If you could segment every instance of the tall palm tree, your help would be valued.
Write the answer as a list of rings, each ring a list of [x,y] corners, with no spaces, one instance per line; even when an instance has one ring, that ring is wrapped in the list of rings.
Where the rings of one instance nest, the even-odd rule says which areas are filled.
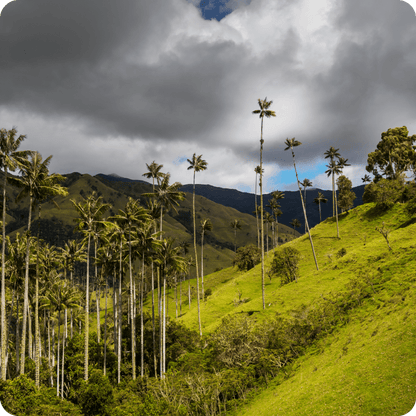
[[[363,178],[361,178],[363,183],[366,184],[366,183],[370,183],[371,181],[371,179],[369,175],[367,174],[365,174]]]
[[[130,313],[132,318],[131,321],[131,334],[132,362],[133,380],[136,380],[135,343],[135,322],[133,309],[134,305],[134,293],[132,263],[132,232],[145,223],[145,222],[150,221],[150,217],[145,209],[139,205],[139,201],[133,200],[130,196],[124,210],[119,210],[119,214],[108,219],[114,219],[124,230],[128,231],[129,259],[130,294]]]
[[[267,101],[267,96],[264,100],[258,99],[258,103],[260,108],[251,112],[254,114],[258,114],[261,119],[261,127],[260,150],[260,213],[261,235],[260,237],[261,241],[261,269],[262,287],[263,309],[265,309],[265,294],[264,271],[264,235],[263,212],[263,167],[262,156],[264,140],[263,137],[263,121],[264,117],[268,118],[276,116],[275,111],[269,110],[269,108],[273,101]]]
[[[152,198],[155,197],[160,208],[160,238],[162,238],[163,228],[163,218],[164,210],[166,211],[172,208],[177,212],[176,208],[179,204],[179,201],[184,200],[185,194],[178,189],[182,187],[182,183],[176,182],[169,185],[170,178],[170,174],[168,173],[163,175],[154,193],[146,193],[141,196]],[[162,296],[159,294],[159,310],[160,332],[160,357],[163,357],[162,331],[163,327],[162,316]],[[163,364],[161,359],[160,362],[160,374],[163,375]],[[159,280],[158,289],[160,293],[161,284]]]
[[[294,166],[297,182],[300,194],[304,215],[307,232],[308,232],[312,251],[314,258],[317,270],[319,270],[319,269],[315,252],[311,234],[310,231],[307,219],[305,204],[303,200],[300,184],[296,167],[295,156],[293,148],[303,144],[294,138],[291,139],[287,139],[285,142],[286,148],[284,149],[285,151],[289,149],[291,150]]]
[[[294,229],[295,231],[295,229],[300,227],[301,225],[301,224],[298,219],[293,219],[290,223],[290,225],[292,225]]]
[[[86,291],[85,314],[85,334],[84,367],[84,378],[86,382],[88,379],[89,343],[89,284],[90,262],[90,255],[91,239],[94,233],[96,223],[100,221],[105,212],[110,208],[110,205],[102,202],[102,196],[97,197],[94,191],[89,197],[82,202],[79,203],[72,199],[71,200],[79,216],[76,220],[78,223],[78,229],[83,232],[87,240],[87,246],[86,261],[87,265],[86,276]]]
[[[326,159],[329,158],[330,160],[329,166],[328,164],[327,166],[329,169],[331,165],[335,165],[335,158],[339,158],[340,156],[339,149],[340,148],[336,149],[332,146],[324,153]],[[335,183],[334,174],[332,177],[332,194],[333,212],[333,216],[335,216],[335,209],[336,205],[335,198]]]
[[[156,164],[154,160],[150,165],[146,163],[147,169],[148,167],[148,172],[145,173],[141,176],[144,176],[149,179],[152,178],[153,182],[153,193],[155,190],[154,191],[155,184],[155,178],[159,184],[161,180],[164,176],[165,174],[160,171],[163,167],[163,165]]]
[[[6,326],[5,273],[5,254],[6,236],[5,232],[6,228],[6,186],[8,175],[8,171],[14,171],[18,168],[20,160],[26,158],[28,153],[27,151],[19,151],[17,150],[21,143],[26,137],[24,134],[16,138],[17,132],[14,127],[12,130],[0,129],[0,168],[2,168],[4,172],[3,191],[3,205],[2,228],[3,233],[2,242],[2,265],[1,288],[1,371],[1,379],[6,381],[6,366],[4,365],[6,358]]]
[[[306,191],[307,187],[311,187],[313,186],[311,181],[310,180],[305,178],[303,182],[299,183],[304,187],[304,194],[305,210],[308,208],[306,208],[307,204],[307,200],[306,198],[307,196]],[[305,223],[305,234],[306,232],[306,221]]]
[[[319,204],[319,208],[320,222],[322,221],[321,218],[321,202],[324,203],[325,203],[329,200],[320,192],[318,192],[318,197],[315,198],[314,201],[318,206]]]
[[[237,229],[241,229],[241,224],[239,220],[238,219],[234,219],[230,224],[231,228],[235,229],[234,230],[235,238],[234,237],[235,254],[236,252],[236,237]]]
[[[328,168],[326,172],[327,176],[332,176],[333,185],[334,187],[334,177],[342,172],[340,165],[333,160],[331,160],[327,166]],[[340,238],[338,221],[338,217],[337,200],[335,189],[333,187],[333,202],[335,205],[335,213],[337,229],[337,238]]]
[[[256,175],[255,180],[255,209],[257,228],[257,243],[259,250],[260,248],[260,232],[259,223],[258,212],[259,214],[257,203],[257,186],[258,182],[257,175],[262,173],[260,169],[260,166],[256,166],[256,167],[254,170]]]
[[[38,152],[31,152],[29,159],[20,159],[20,177],[9,178],[9,183],[22,189],[16,199],[20,200],[27,196],[29,197],[29,213],[27,234],[30,235],[32,208],[39,202],[43,201],[48,197],[57,195],[64,196],[68,194],[67,190],[58,183],[65,179],[62,175],[54,173],[49,175],[48,166],[51,160],[52,155],[42,161],[42,155]],[[24,375],[25,361],[25,345],[26,329],[27,309],[29,301],[28,298],[29,272],[29,245],[28,243],[26,254],[25,288],[23,318],[22,339],[22,345],[20,369],[20,373]],[[38,328],[38,279],[36,279],[36,299],[35,322],[36,328]],[[35,359],[36,363],[36,378],[38,378],[40,363],[40,351],[37,350]],[[35,329],[35,335],[39,330]]]
[[[281,210],[280,211],[281,205],[277,202],[281,199],[284,199],[284,193],[280,191],[276,190],[276,191],[272,192],[272,197],[269,202],[268,207],[272,210],[272,214],[274,218],[274,221],[276,225],[276,233],[274,245],[275,247],[278,246],[278,217],[279,217],[283,214]]]
[[[205,233],[212,230],[213,227],[210,219],[205,219],[201,220],[201,276],[202,290],[203,302],[205,294],[204,289],[204,273],[203,264],[204,266],[203,259],[204,238]]]
[[[197,257],[196,234],[196,223],[195,200],[195,180],[196,172],[203,171],[207,169],[207,162],[202,159],[202,155],[197,156],[194,152],[192,159],[186,159],[190,164],[188,170],[193,169],[193,228],[194,242],[195,262],[196,270],[197,292],[198,315],[199,329],[200,335],[202,338],[202,330],[200,312],[200,301],[199,284],[198,261]]]

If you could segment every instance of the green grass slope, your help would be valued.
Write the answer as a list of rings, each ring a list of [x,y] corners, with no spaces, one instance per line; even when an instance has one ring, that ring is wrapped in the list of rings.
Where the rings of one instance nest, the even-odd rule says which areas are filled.
[[[262,309],[260,265],[245,273],[229,268],[205,277],[205,287],[211,287],[213,293],[201,306],[203,334],[213,332],[226,315],[242,313],[251,315],[259,321],[277,314],[289,318],[302,307],[309,311],[323,299],[336,299],[348,293],[354,293],[354,285],[367,288],[369,295],[346,314],[346,318],[330,333],[313,344],[304,355],[295,361],[290,372],[274,381],[271,386],[256,397],[244,408],[237,411],[237,415],[282,415],[286,416],[313,415],[403,415],[410,411],[416,401],[416,342],[415,305],[416,258],[415,219],[407,216],[404,204],[397,204],[390,210],[384,213],[377,211],[373,204],[366,204],[340,216],[340,239],[336,238],[335,219],[328,219],[313,229],[312,234],[320,271],[316,270],[308,237],[304,236],[288,243],[298,249],[302,255],[299,272],[299,281],[281,287],[277,277],[266,278],[266,310]],[[196,301],[195,296],[190,307],[184,300],[180,321],[194,329],[198,328]],[[389,230],[390,252],[383,236],[376,229],[384,225]],[[175,316],[174,296],[172,292],[169,302],[169,315]],[[272,258],[271,252],[266,260],[266,272]],[[338,258],[337,253],[344,248],[347,254]],[[181,298],[186,298],[186,282]]]

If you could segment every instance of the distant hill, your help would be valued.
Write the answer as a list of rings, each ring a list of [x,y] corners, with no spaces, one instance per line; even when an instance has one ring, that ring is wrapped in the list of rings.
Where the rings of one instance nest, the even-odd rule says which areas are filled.
[[[140,195],[152,191],[152,185],[145,181],[122,178],[112,175],[101,174],[94,176],[75,172],[64,175],[66,180],[61,184],[68,188],[69,195],[65,197],[55,197],[54,201],[60,206],[58,210],[52,201],[43,203],[41,221],[38,220],[38,211],[33,212],[32,223],[32,233],[37,233],[39,224],[40,237],[50,244],[57,246],[63,246],[68,239],[81,238],[80,233],[75,232],[75,219],[77,215],[71,199],[79,201],[87,197],[94,191],[99,195],[103,197],[103,201],[111,205],[111,209],[107,212],[107,216],[116,215],[119,209],[124,209],[129,197],[140,200],[143,206],[147,200]],[[232,220],[239,219],[243,228],[237,232],[237,247],[257,242],[256,220],[254,216],[238,211],[234,208],[225,206],[202,196],[196,195],[197,232],[197,242],[200,242],[199,226],[201,218],[210,218],[213,225],[213,230],[206,234],[204,248],[204,268],[207,273],[230,266],[234,257],[234,232],[230,225]],[[183,241],[190,243],[190,253],[193,253],[192,194],[185,193],[186,197],[177,208],[177,212],[171,210],[164,218],[163,228],[166,236],[175,238],[178,244]],[[8,185],[7,190],[8,197],[7,208],[7,233],[13,238],[17,232],[22,233],[26,231],[28,218],[28,198],[16,203],[15,199],[19,190]],[[279,229],[280,243],[286,242],[301,235],[290,227],[280,224]],[[2,184],[2,175],[0,171],[0,180]],[[269,242],[271,249],[271,232]]]

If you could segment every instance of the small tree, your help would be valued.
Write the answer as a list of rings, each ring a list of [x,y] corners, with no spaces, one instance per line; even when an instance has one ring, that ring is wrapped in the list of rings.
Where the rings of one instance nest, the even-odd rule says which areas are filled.
[[[298,264],[301,257],[300,252],[296,249],[292,247],[284,247],[283,249],[275,252],[273,260],[271,266],[270,272],[277,275],[281,277],[281,284],[283,285],[295,281],[297,282]]]
[[[238,219],[234,219],[230,224],[231,228],[235,229],[234,230],[234,235],[235,233],[234,239],[235,253],[237,252],[236,243],[236,237],[237,229],[241,229],[241,224],[239,220]]]
[[[295,229],[300,227],[301,225],[300,221],[297,219],[293,219],[290,223],[290,225],[292,225],[294,229],[295,231]]]
[[[338,205],[342,211],[347,211],[353,207],[353,202],[356,198],[355,194],[352,190],[352,183],[344,174],[337,179],[337,184],[339,192]]]
[[[261,259],[261,253],[259,248],[252,244],[242,247],[238,248],[236,255],[233,261],[233,266],[237,266],[239,270],[248,270],[252,269],[255,265],[259,264]]]
[[[322,221],[321,218],[321,203],[327,203],[328,199],[320,192],[318,192],[318,198],[317,196],[314,200],[314,204],[315,202],[319,207],[320,222]]]
[[[385,179],[383,178],[376,182],[373,182],[366,186],[363,195],[363,199],[364,203],[375,202],[377,207],[382,210],[386,210],[390,208],[398,201],[402,198],[403,193],[405,189],[404,178],[403,176],[399,176],[398,178],[394,179]]]

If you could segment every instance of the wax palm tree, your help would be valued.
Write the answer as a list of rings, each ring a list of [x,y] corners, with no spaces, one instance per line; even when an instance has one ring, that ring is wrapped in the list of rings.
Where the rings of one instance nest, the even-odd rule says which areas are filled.
[[[172,208],[177,212],[176,208],[179,204],[179,201],[184,200],[185,194],[178,189],[182,187],[182,183],[176,182],[169,185],[170,178],[170,174],[168,173],[163,175],[159,182],[159,186],[156,188],[154,193],[147,193],[143,194],[144,197],[155,198],[157,201],[160,208],[160,238],[162,238],[163,228],[163,216],[164,212]],[[162,358],[162,329],[163,325],[162,320],[162,297],[160,293],[161,286],[160,281],[160,273],[158,276],[159,307],[160,337],[160,355]],[[163,374],[162,361],[161,359],[160,366],[160,374]]]
[[[259,250],[260,248],[260,231],[258,214],[259,214],[257,202],[257,186],[258,182],[257,175],[261,174],[260,166],[256,166],[256,167],[254,170],[256,175],[255,178],[255,211],[254,211],[256,215],[257,233],[257,243]]]
[[[258,114],[261,119],[261,127],[260,150],[260,216],[261,234],[260,238],[261,242],[261,269],[262,287],[263,309],[265,309],[265,294],[264,271],[264,238],[263,209],[263,167],[262,156],[264,140],[263,137],[263,123],[264,117],[268,118],[276,116],[275,111],[269,110],[269,108],[273,101],[267,101],[267,96],[264,100],[258,99],[258,103],[260,108],[251,112],[254,114]]]
[[[194,244],[195,262],[196,270],[197,292],[198,315],[199,327],[200,336],[202,337],[202,330],[200,314],[200,301],[199,284],[198,261],[197,257],[196,234],[196,223],[195,200],[195,179],[196,173],[207,169],[207,162],[202,159],[202,155],[197,156],[194,152],[192,159],[187,159],[190,165],[187,170],[193,170],[193,226]]]
[[[135,248],[141,256],[142,260],[142,266],[140,300],[140,314],[141,328],[140,332],[141,336],[141,377],[144,377],[144,321],[143,316],[144,278],[146,262],[153,264],[152,256],[160,249],[162,243],[159,239],[159,233],[153,231],[153,225],[151,221],[148,221],[141,226],[137,231],[137,238],[136,240],[137,244]],[[155,341],[153,346],[155,352]]]
[[[90,255],[91,237],[93,237],[96,223],[100,221],[105,212],[110,208],[110,205],[102,202],[102,196],[97,197],[94,191],[89,197],[82,202],[79,203],[72,199],[71,200],[79,216],[76,220],[78,223],[78,229],[83,232],[87,241],[87,246],[86,261],[87,265],[86,276],[86,291],[85,314],[85,339],[84,362],[84,378],[86,382],[88,379],[89,343],[89,284],[90,262]],[[108,226],[112,226],[112,224],[108,224]]]
[[[276,190],[276,191],[272,192],[272,197],[269,202],[268,207],[271,208],[275,223],[276,223],[276,234],[277,234],[275,238],[275,248],[278,244],[278,217],[282,216],[282,211],[280,210],[281,206],[278,202],[280,199],[284,199],[284,193],[280,191]]]
[[[266,235],[266,252],[268,255],[269,247],[269,229],[270,225],[272,225],[274,220],[273,219],[272,215],[267,211],[265,211],[264,214],[264,222],[266,225],[267,234]]]
[[[290,225],[292,225],[294,229],[295,231],[295,229],[300,227],[301,225],[301,224],[298,219],[293,219],[290,223]]]
[[[6,319],[5,276],[5,256],[6,234],[6,185],[9,171],[15,171],[18,167],[21,159],[27,158],[28,152],[26,151],[17,151],[22,141],[27,137],[24,135],[17,136],[17,132],[15,128],[10,130],[2,129],[0,131],[0,168],[2,168],[4,172],[3,193],[3,204],[2,227],[3,234],[2,243],[2,265],[1,288],[1,371],[1,379],[6,381],[6,366],[4,365],[6,357]]]
[[[180,255],[181,247],[179,246],[174,247],[174,238],[163,239],[158,254],[163,272],[163,279],[164,281],[163,286],[164,294],[163,298],[166,299],[166,287],[168,271],[173,269],[175,273],[186,270],[186,260]],[[163,309],[162,334],[162,350],[161,361],[162,365],[161,378],[164,378],[166,370],[166,301],[164,301]]]
[[[145,223],[145,222],[150,221],[150,217],[145,208],[144,208],[139,205],[139,201],[133,200],[130,196],[124,210],[119,210],[119,213],[115,216],[109,218],[117,221],[118,225],[128,232],[129,258],[130,296],[130,311],[132,319],[131,320],[131,339],[133,375],[133,380],[136,380],[135,343],[135,322],[133,310],[134,302],[132,264],[132,232]]]
[[[326,172],[327,176],[332,176],[333,185],[334,187],[334,179],[335,175],[339,175],[342,171],[341,166],[333,160],[331,160],[327,166],[328,168]],[[340,238],[338,221],[338,217],[337,200],[336,193],[333,188],[333,201],[335,204],[335,213],[337,229],[337,238]]]
[[[206,232],[211,231],[213,227],[212,223],[210,219],[202,219],[200,225],[201,223],[201,275],[202,291],[203,301],[205,300],[204,298],[205,294],[204,289],[204,272],[203,265],[204,267],[203,256],[204,240],[204,236]]]
[[[59,195],[64,196],[68,194],[66,189],[57,183],[65,179],[62,175],[56,174],[49,174],[48,166],[51,160],[52,156],[50,156],[43,161],[39,152],[30,152],[30,159],[20,159],[20,177],[9,178],[9,183],[22,189],[17,198],[17,202],[27,196],[29,197],[29,206],[28,227],[27,232],[30,236],[30,232],[32,217],[32,209],[36,203],[44,200],[49,196]],[[24,375],[25,363],[25,347],[26,329],[27,309],[29,301],[28,299],[29,273],[29,245],[28,243],[26,254],[25,289],[23,317],[22,340],[22,345],[20,369],[20,373]],[[36,363],[38,373],[39,370],[39,352],[37,352]],[[35,324],[38,325],[38,309],[36,305],[36,318]],[[36,299],[38,296],[38,282],[36,285]]]
[[[335,159],[340,157],[339,148],[337,149],[331,146],[324,154],[326,159],[329,158],[330,160],[329,166],[328,164],[327,166],[329,169],[331,165],[335,165]],[[333,216],[335,216],[335,205],[336,207],[335,198],[335,180],[333,175],[332,177],[332,194],[333,212]]]
[[[236,252],[236,237],[237,229],[241,229],[242,226],[239,220],[238,219],[234,219],[230,224],[231,228],[233,228],[234,232],[234,238],[235,254]]]
[[[325,198],[325,196],[320,192],[318,192],[318,197],[315,198],[314,201],[319,207],[320,222],[322,221],[321,216],[321,203],[325,203],[329,200]]]
[[[369,175],[367,174],[365,174],[363,178],[361,178],[363,183],[366,184],[366,183],[370,183],[371,181],[371,179]]]
[[[307,231],[309,235],[310,242],[312,251],[314,258],[317,270],[319,270],[319,269],[312,239],[307,219],[306,211],[305,206],[302,195],[302,193],[296,167],[295,156],[293,148],[298,146],[302,144],[302,143],[298,141],[294,138],[290,139],[287,139],[285,142],[286,148],[284,149],[285,151],[290,149],[291,150],[294,166],[297,181],[298,187],[300,194],[302,206],[303,209],[306,226]]]
[[[307,195],[306,191],[307,187],[312,187],[312,182],[308,179],[305,178],[303,182],[299,183],[304,187],[304,195],[305,211],[307,208]],[[305,223],[305,234],[306,232],[306,221]]]

